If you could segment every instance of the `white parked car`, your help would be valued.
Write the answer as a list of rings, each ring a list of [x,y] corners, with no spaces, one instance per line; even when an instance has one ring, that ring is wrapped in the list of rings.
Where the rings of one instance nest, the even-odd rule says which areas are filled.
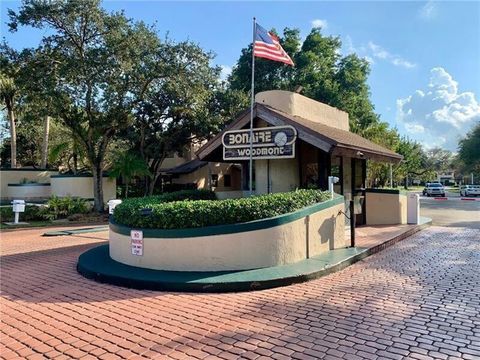
[[[463,196],[476,196],[480,195],[480,185],[462,185],[460,188],[460,195]]]
[[[441,183],[428,183],[425,188],[424,190],[424,194],[427,196],[438,196],[445,197],[445,189]]]

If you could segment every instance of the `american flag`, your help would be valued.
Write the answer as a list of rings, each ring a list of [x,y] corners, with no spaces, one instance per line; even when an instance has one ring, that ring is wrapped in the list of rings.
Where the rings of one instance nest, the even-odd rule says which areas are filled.
[[[280,45],[278,37],[271,33],[267,31],[262,27],[256,23],[255,29],[256,29],[255,37],[254,52],[254,56],[269,59],[275,61],[282,62],[289,65],[294,65],[293,61]]]

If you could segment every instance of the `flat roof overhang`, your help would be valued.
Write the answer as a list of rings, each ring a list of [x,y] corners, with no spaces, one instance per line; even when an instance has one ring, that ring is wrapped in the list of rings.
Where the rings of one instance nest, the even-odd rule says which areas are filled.
[[[356,134],[296,116],[291,115],[262,104],[256,103],[253,110],[253,116],[262,120],[273,126],[291,125],[296,128],[298,138],[334,156],[345,156],[362,159],[366,159],[383,162],[398,163],[403,159],[403,156],[370,141]],[[250,108],[243,112],[226,128],[221,132],[215,136],[197,151],[196,154],[200,160],[206,161],[223,162],[222,137],[226,131],[248,128],[250,121]]]

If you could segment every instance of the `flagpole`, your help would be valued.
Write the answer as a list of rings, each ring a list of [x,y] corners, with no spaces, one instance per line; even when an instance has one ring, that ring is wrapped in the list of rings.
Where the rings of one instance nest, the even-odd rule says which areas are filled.
[[[250,129],[250,134],[249,139],[250,143],[249,176],[249,196],[253,195],[253,188],[252,184],[253,174],[253,116],[254,100],[255,102],[254,95],[254,77],[255,59],[254,52],[256,33],[256,19],[257,18],[253,17],[253,31],[252,54],[252,63],[251,86],[251,94]]]

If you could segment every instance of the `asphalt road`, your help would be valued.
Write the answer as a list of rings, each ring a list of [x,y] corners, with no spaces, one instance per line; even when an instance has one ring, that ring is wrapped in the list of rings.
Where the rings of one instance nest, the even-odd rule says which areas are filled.
[[[420,212],[422,216],[432,218],[433,225],[451,227],[462,227],[474,229],[480,229],[480,204],[479,197],[473,199],[477,201],[472,201],[462,200],[458,193],[447,192],[446,196],[448,200],[434,200],[436,199],[421,196],[420,203]]]

